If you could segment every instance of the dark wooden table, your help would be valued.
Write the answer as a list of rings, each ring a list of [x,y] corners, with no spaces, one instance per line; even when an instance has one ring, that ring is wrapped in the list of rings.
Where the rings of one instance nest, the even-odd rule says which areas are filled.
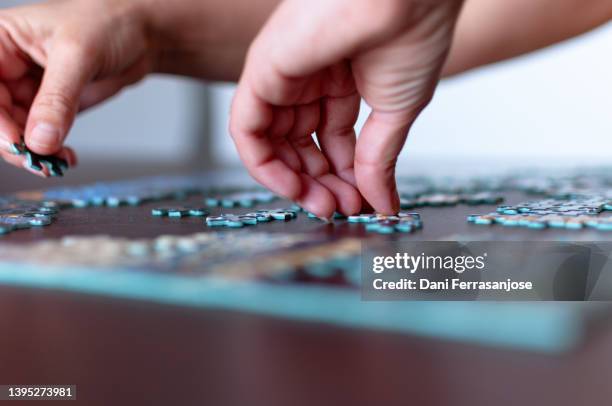
[[[188,308],[70,293],[1,286],[0,291],[0,384],[78,384],[78,404],[89,405],[428,405],[608,405],[612,397],[612,387],[608,382],[612,372],[612,332],[607,321],[602,322],[579,348],[561,355],[549,355],[513,350],[504,350],[385,332],[351,329],[227,311]],[[40,234],[14,234],[15,243],[69,233],[84,233],[88,225],[68,221]],[[11,175],[3,179],[2,188],[5,192],[39,185]],[[93,180],[100,177],[93,167],[66,181]],[[450,230],[438,230],[456,217],[445,213],[431,232],[433,236]],[[131,175],[154,174],[150,169],[126,170]],[[151,233],[149,229],[135,227],[131,232],[137,235]],[[102,231],[113,232],[113,225],[102,225]],[[105,170],[105,179],[114,178]]]

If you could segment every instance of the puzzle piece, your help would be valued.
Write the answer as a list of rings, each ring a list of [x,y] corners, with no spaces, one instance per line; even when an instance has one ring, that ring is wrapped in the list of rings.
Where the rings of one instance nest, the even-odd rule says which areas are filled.
[[[157,217],[172,217],[176,218],[187,217],[204,217],[210,214],[207,210],[202,208],[184,207],[160,207],[152,209],[151,214]]]
[[[134,206],[156,201],[167,200],[183,200],[195,194],[200,193],[207,189],[205,182],[198,177],[156,177],[124,181],[96,183],[80,187],[58,188],[51,189],[44,192],[44,198],[61,202],[69,207],[80,208],[106,206],[111,207]]]
[[[593,198],[589,198],[569,199],[565,200],[559,199],[549,199],[520,203],[516,205],[498,207],[497,211],[498,213],[511,215],[516,214],[544,215],[555,214],[566,216],[596,215],[604,211],[609,203],[607,200],[603,200],[598,197]]]
[[[290,220],[297,218],[297,213],[295,210],[291,209],[277,208],[279,209],[263,210],[259,210],[255,212],[263,215],[269,215],[275,220],[285,221]]]
[[[270,222],[271,220],[286,221],[297,218],[297,214],[295,211],[288,209],[273,209],[271,210],[259,210],[255,212],[240,215],[232,214],[224,214],[217,216],[208,216],[206,219],[206,224],[210,227],[218,227],[241,228],[248,225],[256,225],[260,223]]]
[[[52,202],[37,202],[0,197],[0,235],[4,235],[16,230],[25,229],[50,225],[54,220],[60,209]]]
[[[397,232],[409,233],[422,228],[422,221],[418,213],[412,213],[400,212],[394,216],[389,216],[377,214],[363,214],[351,216],[348,217],[348,222],[353,223],[362,223],[366,224],[366,231],[375,232],[382,234],[391,234]]]
[[[39,172],[43,171],[43,168],[47,168],[50,175],[54,177],[62,177],[64,173],[69,167],[67,161],[59,157],[53,156],[45,156],[34,153],[26,146],[23,140],[19,143],[11,144],[11,152],[15,155],[22,155],[26,157],[28,167],[33,170]]]
[[[531,229],[542,229],[549,228],[579,230],[585,228],[590,228],[602,231],[612,231],[612,217],[599,217],[591,215],[563,215],[555,214],[537,215],[525,213],[511,214],[490,213],[486,215],[471,215],[467,217],[468,222],[479,225],[489,225],[498,224],[507,227],[525,227]]]

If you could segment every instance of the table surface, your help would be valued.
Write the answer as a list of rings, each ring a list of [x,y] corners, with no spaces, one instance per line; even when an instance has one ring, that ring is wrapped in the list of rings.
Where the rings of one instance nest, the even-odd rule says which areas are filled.
[[[612,395],[612,388],[607,382],[612,370],[612,330],[605,319],[579,348],[561,355],[548,355],[512,350],[505,350],[386,332],[352,329],[235,312],[181,307],[63,292],[6,287],[0,289],[0,384],[78,384],[78,403],[90,405],[127,404],[301,405],[320,404],[338,405],[405,404],[409,402],[420,405],[503,405],[530,404],[553,405],[604,404]],[[149,237],[160,233],[160,224],[137,220],[146,213],[146,208],[116,210],[112,222],[108,221],[110,208],[71,212],[52,227],[15,233],[9,236],[8,242],[19,243],[67,235],[99,233],[135,237]],[[465,223],[465,216],[475,208],[459,207],[422,210],[426,228],[415,239],[435,239],[455,234],[475,233],[485,239],[495,232],[488,229],[476,230]],[[332,229],[312,221],[300,223],[298,228],[303,231],[349,235],[355,232],[348,228]],[[180,234],[194,232],[196,223],[185,222],[164,226],[164,232]],[[25,181],[8,176],[1,184],[4,192],[28,188]],[[533,231],[511,230],[515,239],[532,239]],[[99,175],[91,169],[80,174],[80,179],[90,181]],[[554,238],[561,232],[549,230],[540,235],[543,239]],[[146,171],[130,171],[130,175],[143,175]],[[277,231],[288,225],[278,223]],[[491,208],[477,208],[482,213]]]

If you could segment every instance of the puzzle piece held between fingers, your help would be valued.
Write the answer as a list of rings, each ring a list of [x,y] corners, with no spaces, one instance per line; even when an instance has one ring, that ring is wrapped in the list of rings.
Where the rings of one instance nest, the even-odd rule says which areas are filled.
[[[11,144],[11,152],[15,155],[22,155],[26,157],[28,167],[33,170],[41,173],[45,167],[51,176],[56,177],[62,177],[64,173],[69,167],[67,161],[59,157],[53,156],[45,156],[34,153],[26,146],[23,140],[19,143]]]
[[[471,215],[467,217],[468,222],[479,225],[491,225],[498,224],[507,227],[525,227],[531,229],[543,229],[548,228],[577,230],[585,228],[589,228],[601,231],[612,231],[612,217],[600,217],[593,215],[567,215],[551,214],[541,215],[525,213],[510,214],[494,213],[483,215]]]
[[[400,212],[396,215],[389,216],[377,214],[363,214],[351,216],[348,217],[348,222],[355,223],[362,223],[366,224],[366,231],[379,233],[380,234],[390,234],[398,232],[409,233],[422,228],[422,221],[418,213],[412,213]]]

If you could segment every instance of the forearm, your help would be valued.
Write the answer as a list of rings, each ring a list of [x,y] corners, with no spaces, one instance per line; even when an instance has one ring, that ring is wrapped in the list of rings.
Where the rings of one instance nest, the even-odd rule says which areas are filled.
[[[239,77],[247,50],[252,40],[280,0],[144,0],[157,61],[155,72],[185,75],[207,79],[235,81]]]
[[[455,37],[443,74],[449,76],[480,66],[493,63],[533,51],[581,34],[612,20],[612,0],[489,0],[467,0],[457,25]]]

